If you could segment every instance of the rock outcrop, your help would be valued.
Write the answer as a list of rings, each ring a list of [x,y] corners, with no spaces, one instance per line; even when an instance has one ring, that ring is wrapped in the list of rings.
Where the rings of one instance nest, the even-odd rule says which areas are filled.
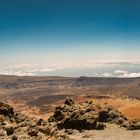
[[[51,137],[48,135],[46,135],[44,131],[43,131],[45,127],[48,128],[50,127],[46,121],[42,119],[33,118],[33,117],[31,118],[19,113],[15,113],[12,107],[6,104],[2,103],[0,103],[0,139],[9,140],[9,139],[14,140],[36,140],[36,139],[40,140],[44,138]]]
[[[0,139],[9,140],[9,139],[14,140],[56,140],[73,140],[68,136],[74,133],[80,133],[84,130],[101,130],[105,129],[107,124],[110,123],[116,124],[129,130],[136,130],[140,129],[140,122],[138,121],[130,121],[121,113],[117,110],[109,106],[102,106],[96,105],[92,102],[89,102],[77,104],[71,99],[67,98],[64,103],[64,105],[58,106],[56,108],[53,115],[47,120],[40,119],[33,117],[31,118],[24,115],[20,113],[15,113],[12,107],[6,104],[2,103],[0,103]]]
[[[127,118],[123,116],[120,112],[111,107],[107,106],[102,107],[95,105],[91,102],[80,104],[74,104],[73,100],[71,99],[66,99],[65,104],[61,106],[56,107],[54,114],[47,120],[50,122],[56,122],[57,125],[59,129],[69,129],[84,130],[82,129],[88,130],[95,129],[100,130],[106,128],[105,123],[115,123],[120,125],[125,123],[127,120]]]
[[[14,113],[13,108],[10,106],[6,104],[0,102],[0,115],[8,116],[9,117],[13,117]]]

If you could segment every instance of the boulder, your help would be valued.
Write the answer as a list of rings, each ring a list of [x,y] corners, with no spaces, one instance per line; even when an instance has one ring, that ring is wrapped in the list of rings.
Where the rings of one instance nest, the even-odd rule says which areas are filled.
[[[140,130],[140,122],[136,122],[136,123],[131,122],[127,124],[126,127],[128,130]]]
[[[11,139],[14,140],[18,140],[17,136],[13,135]]]
[[[48,123],[44,120],[40,118],[37,122],[36,124],[40,126],[45,125]]]
[[[6,127],[5,129],[7,133],[7,135],[11,135],[14,134],[14,128],[12,127]]]
[[[119,111],[114,109],[110,107],[106,107],[108,108],[104,108],[99,111],[99,122],[109,122],[117,124],[121,124],[124,123],[125,120],[126,122],[127,118],[122,115]]]
[[[78,130],[87,129],[85,130],[95,129],[96,127],[96,121],[92,120],[88,120],[79,118],[74,119],[72,118],[68,118],[66,119],[59,124],[58,123],[58,127],[62,129],[62,128],[69,129],[74,129]]]
[[[71,139],[67,134],[63,132],[61,132],[57,133],[54,137],[54,140],[73,140],[75,139]]]
[[[10,106],[6,104],[0,102],[0,114],[3,114],[1,115],[12,117],[14,114],[13,108]]]
[[[48,120],[49,122],[60,121],[64,118],[64,114],[63,113],[60,109],[56,109],[53,115],[54,116],[51,116]]]
[[[53,116],[51,116],[48,120],[49,122],[53,122],[57,124],[58,129],[70,129],[83,130],[100,129],[104,129],[105,127],[106,126],[102,123],[99,123],[98,126],[96,126],[99,119],[98,117],[99,117],[98,113],[94,107],[94,104],[85,103],[81,104],[73,104],[75,103],[70,104],[68,103],[72,101],[71,100],[67,98],[65,102],[68,105],[60,106],[56,107],[54,112]]]
[[[36,130],[30,130],[28,133],[28,135],[33,136],[38,136],[38,131]]]
[[[106,125],[105,124],[101,122],[97,122],[96,127],[97,130],[102,130],[106,128]]]
[[[122,125],[127,121],[125,119],[121,117],[118,117],[114,119],[110,122],[118,125]]]
[[[74,105],[74,101],[70,98],[67,97],[64,103],[64,104],[69,105],[69,106]]]
[[[101,110],[99,113],[99,122],[107,122],[107,121],[109,117],[109,115],[108,112],[109,114],[108,110]]]
[[[44,128],[40,129],[40,133],[41,132],[47,135],[52,136],[53,136],[56,131],[57,133],[57,128],[53,126],[49,125],[51,126],[42,127]]]

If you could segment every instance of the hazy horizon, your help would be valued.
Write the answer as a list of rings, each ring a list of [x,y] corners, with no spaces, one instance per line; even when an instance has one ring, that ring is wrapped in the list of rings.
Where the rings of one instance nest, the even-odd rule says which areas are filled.
[[[22,1],[16,0],[5,0],[0,2],[0,68],[1,66],[0,74],[18,75],[45,76],[43,75],[78,76],[83,76],[124,77],[140,77],[140,7],[139,9],[140,1],[136,0],[69,0],[26,0]]]

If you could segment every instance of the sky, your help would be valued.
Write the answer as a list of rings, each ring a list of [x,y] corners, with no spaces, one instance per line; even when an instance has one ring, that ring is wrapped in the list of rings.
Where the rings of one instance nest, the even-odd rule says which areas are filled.
[[[117,76],[113,73],[118,70],[123,71],[125,75],[133,73],[131,74],[139,77],[140,70],[140,66],[139,62],[140,58],[140,10],[139,6],[140,2],[139,0],[11,0],[0,1],[0,68],[1,66],[0,74],[33,75],[51,75],[74,76],[84,75],[89,76]],[[120,67],[116,67],[112,70],[112,63],[116,65],[120,64]],[[99,69],[99,65],[105,66]],[[108,69],[105,68],[108,63]],[[131,68],[132,64],[134,68]]]

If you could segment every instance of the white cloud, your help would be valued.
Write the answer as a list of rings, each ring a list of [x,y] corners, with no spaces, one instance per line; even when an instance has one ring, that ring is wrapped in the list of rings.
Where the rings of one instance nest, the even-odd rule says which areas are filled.
[[[7,69],[0,70],[0,74],[5,75],[11,75],[26,76],[34,76],[38,74],[36,73],[43,72],[49,72],[54,70],[56,69],[51,68],[47,68],[43,66],[43,67],[38,65],[24,64],[20,65],[16,65],[11,67],[5,68]]]
[[[114,73],[117,74],[127,74],[128,72],[129,71],[121,70],[115,70]]]
[[[46,69],[41,69],[40,72],[47,72],[54,71],[56,69],[50,68]]]
[[[103,73],[102,76],[105,77],[111,77],[113,75],[110,73]]]
[[[125,78],[129,77],[127,78],[132,77],[140,77],[140,72],[131,72],[124,70],[115,70],[114,73],[116,74],[120,74],[116,77],[127,77]]]
[[[59,70],[59,71],[60,72],[55,74],[57,75],[61,74],[62,76],[64,71],[69,71],[69,74],[73,69],[74,71],[78,70],[82,70],[82,73],[79,73],[85,75],[85,77],[88,72],[92,75],[91,76],[94,74],[95,76],[112,77],[114,76],[119,77],[136,77],[140,76],[140,72],[137,72],[140,67],[140,61],[80,61],[79,63],[77,62],[69,63],[71,62],[61,63],[61,62],[59,63],[46,65],[32,64],[27,64],[17,65],[5,68],[0,70],[0,74],[9,75],[29,76],[40,75],[46,75],[49,74],[50,76],[52,71],[54,75],[56,71]],[[135,71],[135,69],[137,66],[137,71]],[[85,68],[86,68],[86,72],[84,73]],[[73,73],[72,71],[72,73],[71,76]],[[93,70],[93,74],[92,72]],[[69,76],[68,74],[67,76]],[[90,76],[89,74],[88,76]],[[123,70],[124,69],[126,70]]]
[[[34,73],[25,72],[21,71],[14,71],[10,70],[12,71],[6,71],[0,72],[0,74],[5,75],[11,75],[24,76],[34,76]]]
[[[126,73],[122,75],[118,76],[121,77],[140,77],[140,72],[136,73]]]

